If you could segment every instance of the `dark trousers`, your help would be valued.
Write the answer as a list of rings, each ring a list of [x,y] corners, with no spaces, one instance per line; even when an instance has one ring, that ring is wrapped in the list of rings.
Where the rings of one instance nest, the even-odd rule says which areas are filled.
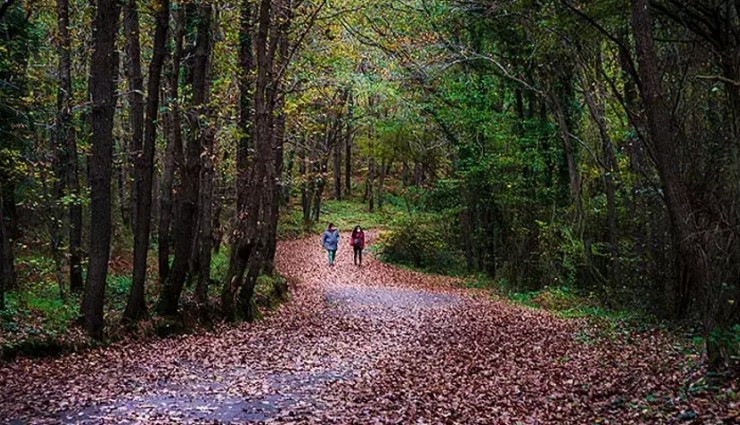
[[[362,253],[363,249],[361,248],[354,247],[354,263],[357,264],[358,264],[358,259],[359,261],[360,266],[362,262]]]

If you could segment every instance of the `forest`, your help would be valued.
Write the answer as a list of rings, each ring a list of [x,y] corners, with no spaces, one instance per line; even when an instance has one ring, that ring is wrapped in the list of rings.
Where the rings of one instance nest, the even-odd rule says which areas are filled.
[[[192,333],[233,338],[232,331],[268,351],[282,346],[265,327],[317,326],[305,311],[379,300],[393,314],[406,295],[381,292],[405,285],[418,291],[412,303],[435,311],[417,322],[446,321],[449,308],[467,330],[480,306],[457,300],[437,307],[426,285],[436,279],[509,302],[554,309],[587,321],[604,315],[635,332],[665,332],[665,346],[685,344],[693,362],[683,379],[667,371],[682,369],[677,359],[659,373],[678,388],[697,378],[723,395],[705,395],[708,404],[674,407],[664,416],[614,420],[613,401],[565,416],[536,417],[535,423],[582,423],[604,417],[607,423],[673,423],[696,418],[714,424],[740,416],[737,379],[740,368],[740,1],[721,0],[0,0],[0,358],[8,360],[100,351],[120,341],[138,346]],[[364,226],[371,240],[369,268],[324,270],[318,240],[329,222],[337,223],[345,244],[354,225]],[[556,326],[558,336],[572,325],[522,310],[512,335],[527,339],[523,328]],[[466,423],[483,415],[457,407],[450,418],[428,417],[429,423]],[[481,423],[517,423],[533,417],[492,415]],[[403,411],[398,423],[425,416],[421,407]],[[0,365],[0,383],[23,376]],[[12,394],[0,400],[15,415]],[[238,342],[217,339],[226,353]],[[614,372],[627,395],[629,378]],[[353,280],[364,289],[335,289]],[[606,351],[613,354],[623,349],[612,340]],[[356,295],[382,285],[374,295]],[[551,358],[580,358],[561,353]]]

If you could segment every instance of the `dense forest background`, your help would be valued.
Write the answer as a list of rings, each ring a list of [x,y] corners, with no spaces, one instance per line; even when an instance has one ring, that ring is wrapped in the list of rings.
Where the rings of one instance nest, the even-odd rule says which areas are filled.
[[[740,2],[725,0],[406,0],[402,1],[268,0],[156,0],[40,1],[4,0],[0,3],[0,229],[2,258],[0,296],[4,332],[16,331],[19,318],[53,310],[51,321],[69,322],[78,317],[90,336],[103,339],[106,327],[121,322],[128,327],[152,317],[166,318],[168,327],[185,320],[253,319],[259,314],[255,292],[261,284],[282,297],[286,284],[272,274],[277,238],[321,224],[326,200],[363,202],[367,211],[388,210],[381,250],[385,259],[438,271],[478,275],[510,291],[533,291],[552,286],[578,292],[611,309],[630,309],[690,327],[704,340],[708,362],[720,368],[737,360],[740,338]]]

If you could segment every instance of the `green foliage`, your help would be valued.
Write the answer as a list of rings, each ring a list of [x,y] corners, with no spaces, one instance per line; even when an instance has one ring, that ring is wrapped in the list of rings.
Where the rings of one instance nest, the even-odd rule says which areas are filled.
[[[708,344],[712,344],[724,351],[723,356],[726,359],[734,359],[734,361],[740,361],[740,324],[734,324],[733,326],[726,328],[717,327],[713,329],[708,338]],[[716,361],[718,359],[711,359],[712,361]]]
[[[448,218],[438,213],[416,213],[409,215],[402,216],[391,223],[390,231],[383,235],[381,241],[383,258],[391,262],[398,263],[439,272],[449,272],[464,269],[464,254],[448,243],[453,237]]]
[[[211,258],[211,278],[216,282],[223,282],[228,271],[230,252],[229,247],[223,245],[218,252],[214,253]],[[220,291],[220,285],[210,285],[209,288],[213,291]]]
[[[383,209],[369,212],[366,205],[352,201],[345,201],[327,200],[322,203],[320,223],[304,223],[301,212],[299,208],[284,208],[278,226],[278,235],[282,238],[300,237],[309,234],[319,234],[324,231],[328,223],[332,223],[342,232],[351,232],[356,225],[360,225],[366,230],[385,228],[387,224],[403,214],[403,206],[396,202],[387,203]]]

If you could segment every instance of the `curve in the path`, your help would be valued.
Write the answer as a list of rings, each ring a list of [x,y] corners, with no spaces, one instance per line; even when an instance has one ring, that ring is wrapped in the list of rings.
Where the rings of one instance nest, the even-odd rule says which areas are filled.
[[[530,423],[658,423],[679,411],[682,406],[669,406],[663,411],[639,410],[650,398],[669,396],[681,383],[682,355],[666,348],[667,342],[659,333],[642,335],[629,341],[582,341],[583,323],[559,320],[547,313],[509,306],[478,293],[457,289],[455,279],[418,273],[385,265],[366,255],[364,267],[353,266],[350,249],[340,249],[336,267],[327,266],[317,238],[280,243],[277,268],[292,281],[292,300],[259,323],[141,344],[122,345],[43,361],[23,360],[0,366],[0,421],[24,423],[170,423],[174,422],[241,423],[460,423],[505,424]]]

